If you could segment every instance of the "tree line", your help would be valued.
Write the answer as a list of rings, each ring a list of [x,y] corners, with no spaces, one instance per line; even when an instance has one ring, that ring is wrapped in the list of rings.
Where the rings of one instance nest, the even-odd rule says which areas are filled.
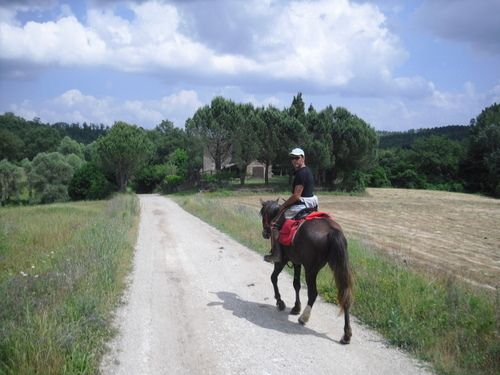
[[[378,132],[362,119],[343,108],[329,106],[318,112],[311,104],[306,111],[302,96],[299,92],[288,108],[256,107],[248,103],[237,103],[222,97],[214,98],[211,103],[200,108],[186,122],[184,130],[165,120],[149,131],[125,122],[116,122],[111,128],[92,124],[43,124],[37,119],[28,121],[9,113],[0,116],[0,182],[3,202],[46,203],[71,199],[101,199],[111,192],[129,187],[138,192],[164,191],[171,192],[186,187],[222,184],[233,175],[223,170],[228,159],[235,167],[241,185],[245,185],[247,165],[258,159],[265,167],[265,184],[269,184],[268,172],[271,167],[275,173],[289,173],[288,152],[292,147],[302,147],[306,152],[307,163],[313,171],[317,185],[329,190],[360,191],[368,186],[385,187],[427,188],[482,193],[500,197],[500,105],[495,104],[485,109],[468,125],[394,133]],[[201,174],[204,154],[215,163],[215,174]]]

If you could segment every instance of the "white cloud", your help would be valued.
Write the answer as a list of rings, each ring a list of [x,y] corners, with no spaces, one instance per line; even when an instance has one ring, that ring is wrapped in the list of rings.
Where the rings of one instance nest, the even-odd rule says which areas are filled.
[[[296,81],[305,82],[312,87],[324,88],[345,87],[354,79],[361,83],[361,88],[369,88],[374,81],[391,80],[391,71],[407,58],[407,53],[399,44],[397,37],[389,32],[385,25],[385,16],[373,5],[352,3],[347,0],[321,0],[312,2],[306,1],[261,3],[257,1],[243,7],[243,11],[251,13],[253,23],[260,14],[263,23],[246,31],[253,34],[248,38],[249,47],[239,53],[219,52],[203,41],[202,36],[196,38],[185,31],[189,15],[179,11],[177,5],[153,1],[127,4],[135,16],[125,20],[113,7],[92,8],[88,10],[85,24],[69,13],[69,8],[60,8],[64,15],[56,21],[42,22],[30,21],[23,26],[9,21],[9,17],[0,20],[0,41],[1,59],[8,61],[28,61],[35,65],[84,66],[111,67],[118,70],[176,75],[198,79],[220,77],[227,83],[236,82],[273,81],[277,84]],[[237,19],[244,19],[240,13]]]
[[[5,23],[0,23],[0,49],[2,53],[2,58],[6,60],[21,60],[43,65],[53,64],[68,65],[86,65],[99,63],[106,59],[106,44],[97,34],[81,25],[74,16],[68,16],[53,22],[39,23],[31,21],[21,27]]]
[[[76,89],[71,89],[58,96],[37,105],[29,101],[25,101],[20,104],[11,104],[9,110],[24,118],[31,119],[39,116],[43,121],[52,123],[61,121],[71,123],[75,122],[100,123],[111,125],[116,121],[126,121],[147,128],[151,128],[159,124],[162,120],[167,119],[172,120],[178,127],[183,127],[185,119],[191,116],[202,104],[196,92],[191,90],[183,90],[156,100],[126,100],[122,101],[109,97],[98,97],[87,95]]]

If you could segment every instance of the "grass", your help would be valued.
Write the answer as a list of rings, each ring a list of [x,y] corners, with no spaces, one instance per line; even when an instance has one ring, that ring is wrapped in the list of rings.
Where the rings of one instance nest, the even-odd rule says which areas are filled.
[[[429,362],[439,374],[478,374],[491,375],[500,373],[500,339],[499,335],[500,309],[498,299],[448,277],[434,273],[412,270],[402,263],[363,247],[358,242],[349,239],[349,255],[355,278],[355,303],[352,311],[363,323],[377,330],[385,336],[389,343],[406,350],[419,359]],[[226,194],[201,194],[177,197],[178,201],[184,208],[228,234],[245,245],[261,253],[268,252],[269,243],[260,236],[261,222],[256,209],[225,200]],[[325,300],[335,302],[336,290],[330,273],[325,267],[319,275],[317,287]]]
[[[113,334],[110,324],[112,312],[117,306],[132,259],[138,221],[138,206],[136,197],[132,195],[120,195],[108,201],[65,203],[40,206],[4,208],[0,210],[0,299],[2,303],[0,311],[0,374],[94,374],[98,372],[99,361],[104,349],[104,344]]]

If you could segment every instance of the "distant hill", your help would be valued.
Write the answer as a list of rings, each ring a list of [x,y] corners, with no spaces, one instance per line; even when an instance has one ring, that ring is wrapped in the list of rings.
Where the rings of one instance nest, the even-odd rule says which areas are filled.
[[[428,137],[434,135],[443,136],[451,140],[459,141],[463,141],[468,138],[472,126],[454,125],[449,126],[420,129],[416,130],[412,129],[405,132],[378,131],[378,133],[380,140],[379,148],[410,148],[414,141],[419,138]]]

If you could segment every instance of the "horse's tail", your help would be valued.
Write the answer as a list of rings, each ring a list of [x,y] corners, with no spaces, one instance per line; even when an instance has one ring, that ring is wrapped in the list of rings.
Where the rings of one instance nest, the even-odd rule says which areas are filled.
[[[328,263],[334,274],[337,290],[337,299],[340,306],[340,313],[349,308],[353,300],[353,279],[348,257],[347,248],[347,241],[342,231],[334,228],[328,233],[329,254],[328,257]]]

